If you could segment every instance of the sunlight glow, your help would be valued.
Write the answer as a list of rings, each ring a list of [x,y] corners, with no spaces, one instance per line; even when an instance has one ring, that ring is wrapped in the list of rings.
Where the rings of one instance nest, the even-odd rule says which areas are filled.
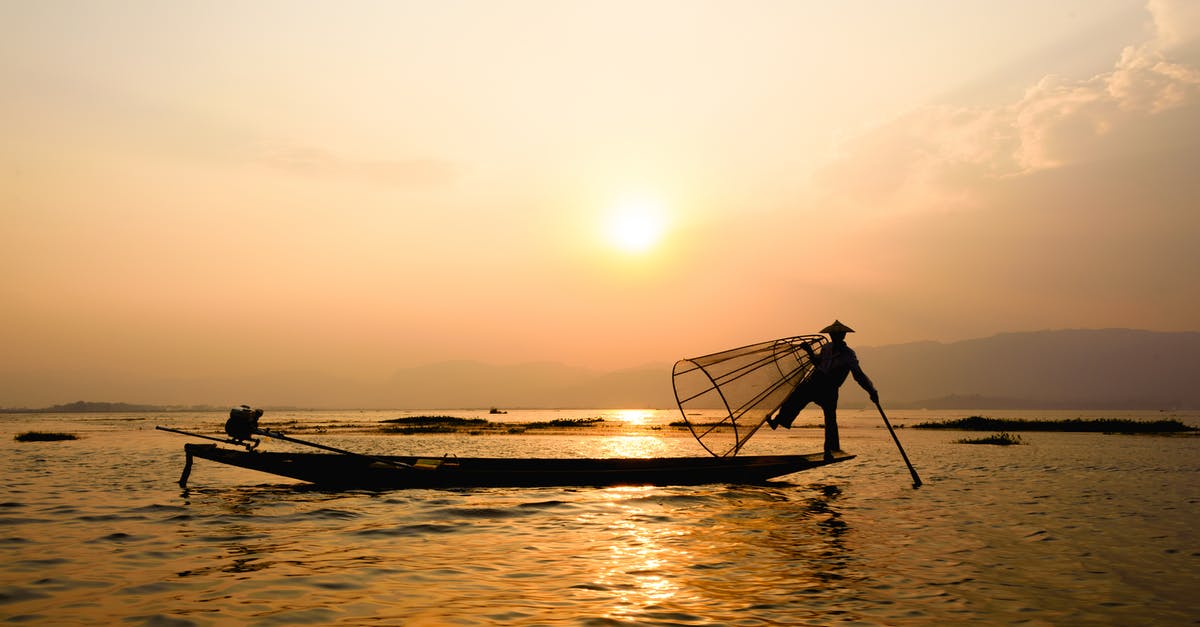
[[[629,425],[646,425],[653,414],[652,410],[625,409],[615,411],[615,418]]]
[[[660,512],[655,507],[636,504],[643,491],[609,491],[614,506],[623,510],[626,514],[606,530],[614,540],[609,547],[609,561],[596,575],[596,583],[603,586],[615,596],[610,618],[623,622],[632,617],[638,608],[653,607],[666,603],[683,592],[677,576],[669,576],[677,573],[680,564],[690,563],[690,556],[679,539],[689,534],[671,523],[650,522],[660,520]]]
[[[632,253],[644,253],[651,249],[661,240],[666,228],[664,210],[660,202],[646,198],[638,198],[620,202],[612,208],[608,217],[606,234],[611,244],[623,252]]]
[[[638,436],[628,435],[626,436],[614,436],[605,438],[601,444],[601,449],[604,457],[641,458],[648,458],[662,455],[668,446],[661,438],[654,436]]]

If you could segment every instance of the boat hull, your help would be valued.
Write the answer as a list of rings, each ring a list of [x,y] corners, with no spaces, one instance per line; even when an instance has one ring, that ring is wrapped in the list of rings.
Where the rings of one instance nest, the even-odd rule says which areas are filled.
[[[312,452],[250,452],[219,447],[214,444],[186,444],[187,465],[179,483],[185,484],[192,465],[193,457],[299,480],[327,487],[377,489],[495,487],[662,485],[694,485],[720,483],[757,483],[796,472],[852,459],[853,455],[839,452],[827,459],[823,454],[719,457],[634,458],[428,458],[405,456],[372,457]]]

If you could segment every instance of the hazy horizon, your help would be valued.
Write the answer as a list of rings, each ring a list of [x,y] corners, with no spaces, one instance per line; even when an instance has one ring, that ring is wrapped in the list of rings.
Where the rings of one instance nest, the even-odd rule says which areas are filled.
[[[357,409],[503,408],[669,408],[675,406],[671,360],[604,371],[553,361],[498,364],[468,360],[451,360],[400,368],[357,379],[331,371],[265,370],[251,374],[187,378],[166,376],[155,378],[108,371],[22,372],[0,380],[0,410],[39,409],[75,403],[151,405],[160,407],[233,406],[245,403],[271,408]],[[927,341],[878,346],[856,346],[861,362],[889,407],[989,409],[996,408],[1055,409],[1183,409],[1200,407],[1200,396],[1194,386],[1197,365],[1200,361],[1200,332],[1158,332],[1130,329],[1074,329],[1001,334],[949,343]],[[842,404],[847,407],[870,406],[865,392],[852,384],[843,391]],[[1133,355],[1153,356],[1133,370],[1128,363]]]
[[[0,3],[0,126],[0,282],[0,376],[15,380],[31,372],[77,373],[92,390],[111,380],[196,380],[284,371],[323,372],[350,382],[421,364],[457,360],[502,363],[556,362],[607,372],[817,330],[837,318],[855,328],[854,346],[961,340],[1042,329],[1109,328],[1200,330],[1200,176],[1200,4],[1183,0],[1065,0],[1061,2],[626,2],[252,3],[168,2],[77,3],[49,0]]]

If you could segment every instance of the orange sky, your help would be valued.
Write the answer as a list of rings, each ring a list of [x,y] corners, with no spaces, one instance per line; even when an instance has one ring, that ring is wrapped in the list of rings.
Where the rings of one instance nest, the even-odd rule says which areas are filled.
[[[857,328],[858,345],[973,338],[1008,331],[1087,327],[1197,330],[1200,317],[1200,176],[1200,4],[1191,1],[861,2],[68,2],[21,0],[0,4],[0,220],[0,337],[6,374],[64,370],[89,375],[180,378],[299,369],[355,378],[387,377],[396,367],[452,359],[505,363],[546,360],[605,369],[662,362],[774,337],[813,332],[837,317]],[[641,212],[659,231],[614,235],[616,214]],[[19,390],[0,405],[21,404]]]

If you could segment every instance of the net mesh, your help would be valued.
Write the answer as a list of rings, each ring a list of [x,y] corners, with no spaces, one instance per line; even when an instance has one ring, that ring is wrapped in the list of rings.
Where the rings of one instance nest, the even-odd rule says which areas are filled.
[[[821,335],[802,335],[763,342],[676,362],[673,369],[673,385],[678,405],[688,427],[703,447],[716,457],[734,456],[779,406],[795,386],[812,372],[813,366],[808,354],[801,345],[806,342],[816,354],[827,340]],[[714,418],[710,410],[721,410],[724,417]]]

